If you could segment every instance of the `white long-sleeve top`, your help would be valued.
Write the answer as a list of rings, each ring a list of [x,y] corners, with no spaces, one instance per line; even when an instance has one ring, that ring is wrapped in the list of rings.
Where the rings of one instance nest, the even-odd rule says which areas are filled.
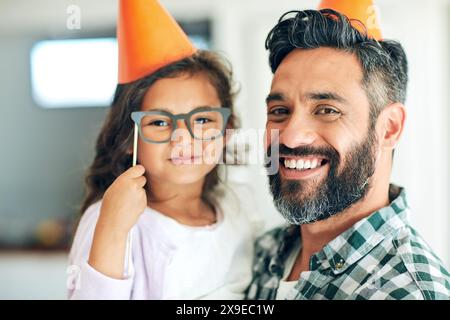
[[[196,227],[183,225],[159,212],[147,207],[133,228],[133,237],[131,275],[120,280],[111,278],[99,272],[88,264],[88,259],[96,223],[98,219],[102,202],[98,201],[90,206],[85,212],[79,224],[69,256],[69,262],[72,272],[70,276],[73,281],[68,281],[70,299],[241,299],[251,279],[251,267],[253,256],[254,239],[262,228],[261,221],[258,217],[252,195],[247,188],[237,185],[221,188],[222,195],[217,197],[216,204],[217,223],[208,226]]]

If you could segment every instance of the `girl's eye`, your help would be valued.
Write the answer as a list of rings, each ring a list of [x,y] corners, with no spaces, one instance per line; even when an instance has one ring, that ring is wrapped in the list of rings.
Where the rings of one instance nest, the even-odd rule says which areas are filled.
[[[152,126],[164,127],[169,125],[167,121],[163,120],[155,120],[148,124]]]
[[[204,124],[210,122],[211,120],[207,118],[203,117],[202,118],[198,118],[194,120],[195,124]]]

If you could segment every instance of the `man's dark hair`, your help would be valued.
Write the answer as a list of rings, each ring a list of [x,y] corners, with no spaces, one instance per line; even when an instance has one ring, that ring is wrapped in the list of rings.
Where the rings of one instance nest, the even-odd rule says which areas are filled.
[[[269,51],[269,61],[273,74],[284,58],[292,51],[297,48],[304,49],[313,49],[321,47],[329,47],[355,54],[361,64],[363,72],[362,85],[368,97],[370,105],[370,123],[373,127],[381,110],[388,104],[398,102],[405,104],[408,77],[407,72],[408,67],[406,55],[400,43],[392,40],[386,40],[378,41],[368,36],[367,31],[362,23],[357,20],[350,19],[336,11],[329,9],[318,10],[290,11],[282,15],[277,24],[270,32],[266,40],[266,47]],[[361,25],[361,32],[353,25],[355,22]],[[296,14],[292,17],[287,17],[292,14]]]

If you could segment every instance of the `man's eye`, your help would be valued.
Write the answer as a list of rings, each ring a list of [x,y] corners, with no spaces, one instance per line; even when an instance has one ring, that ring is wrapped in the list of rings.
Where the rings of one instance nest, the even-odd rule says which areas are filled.
[[[316,114],[321,115],[336,115],[340,114],[340,112],[332,108],[322,108],[318,110],[317,109]]]
[[[276,115],[274,116],[280,115],[284,115],[289,114],[289,110],[285,108],[275,108],[271,110],[267,113],[270,115]]]

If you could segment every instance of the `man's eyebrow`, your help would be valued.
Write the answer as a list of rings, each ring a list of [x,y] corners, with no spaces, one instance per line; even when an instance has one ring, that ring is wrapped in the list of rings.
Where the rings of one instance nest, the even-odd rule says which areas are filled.
[[[285,96],[281,93],[277,92],[272,92],[274,93],[270,93],[266,98],[266,104],[268,104],[273,101],[284,101],[286,100]]]
[[[333,100],[342,103],[348,103],[348,101],[344,98],[338,94],[333,92],[314,92],[306,94],[307,99],[312,100]]]

